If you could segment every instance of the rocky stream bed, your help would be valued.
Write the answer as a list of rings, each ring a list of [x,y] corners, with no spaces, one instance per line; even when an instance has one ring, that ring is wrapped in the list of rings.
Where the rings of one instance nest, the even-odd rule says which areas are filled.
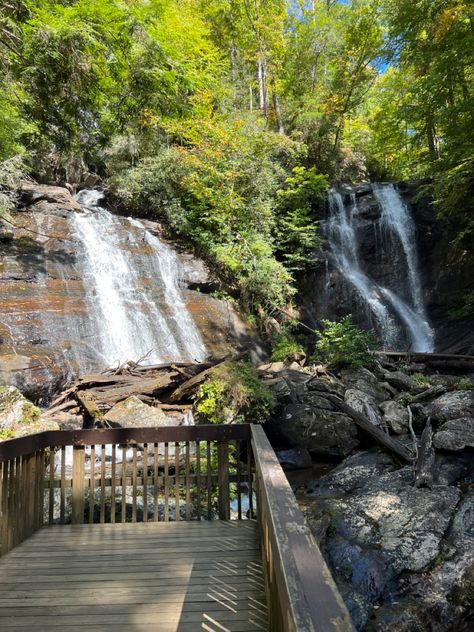
[[[442,373],[421,365],[397,364],[383,358],[370,369],[360,368],[330,374],[321,366],[301,367],[297,362],[264,364],[257,367],[262,381],[275,393],[277,409],[265,428],[293,485],[303,511],[327,559],[358,630],[406,632],[468,631],[473,628],[474,554],[474,393],[471,376]],[[149,425],[193,423],[193,394],[210,368],[209,364],[152,368],[125,366],[121,375],[88,376],[79,380],[56,400],[48,411],[39,411],[11,386],[0,392],[0,432],[14,431],[17,436],[42,429],[80,427],[93,424],[104,426]],[[416,451],[421,449],[420,437],[429,420],[432,429],[430,475],[416,484]],[[413,457],[413,462],[405,462],[363,430],[356,421],[361,415]],[[94,409],[100,412],[94,421]]]

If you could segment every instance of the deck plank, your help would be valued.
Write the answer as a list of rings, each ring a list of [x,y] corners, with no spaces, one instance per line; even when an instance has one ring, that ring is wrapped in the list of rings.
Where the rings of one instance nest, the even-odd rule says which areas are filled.
[[[234,632],[269,631],[258,533],[255,521],[202,521],[124,524],[96,524],[45,527],[24,543],[0,559],[0,630],[46,632],[64,630],[68,632],[98,631],[159,632]]]

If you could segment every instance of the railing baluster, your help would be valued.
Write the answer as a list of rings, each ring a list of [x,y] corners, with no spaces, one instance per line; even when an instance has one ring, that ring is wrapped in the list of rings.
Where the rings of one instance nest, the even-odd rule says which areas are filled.
[[[143,452],[143,522],[148,522],[148,487],[147,483],[148,475],[148,444],[145,442]]]
[[[211,521],[212,515],[212,473],[211,450],[211,444],[209,440],[206,443],[207,471],[207,519]]]
[[[137,447],[135,444],[132,449],[133,454],[132,461],[132,468],[133,466],[132,475],[132,521],[133,523],[137,522]]]
[[[66,492],[66,447],[62,445],[60,452],[60,471],[61,475],[60,482],[60,523],[63,524],[65,523]]]
[[[54,485],[55,463],[55,453],[54,448],[50,448],[49,457],[49,507],[48,516],[49,524],[53,524],[54,520]]]
[[[9,483],[8,478],[9,466],[9,462],[7,461],[1,464],[1,500],[0,511],[2,519],[0,525],[0,548],[2,556],[8,551],[8,524],[9,520],[8,505],[8,493]]]
[[[196,490],[197,498],[196,496],[197,514],[197,518],[200,522],[201,518],[201,464],[200,445],[200,441],[196,441]]]
[[[179,472],[180,468],[180,461],[179,463],[180,455],[180,445],[177,441],[175,444],[175,520],[178,521],[180,520],[180,476]]]
[[[159,444],[154,442],[153,447],[153,456],[154,454],[153,463],[153,478],[154,482],[153,495],[153,519],[156,523],[158,520],[158,452]]]
[[[185,511],[185,518],[188,522],[191,517],[191,500],[190,477],[190,445],[188,441],[185,444],[185,504],[186,502]]]
[[[164,455],[164,492],[165,496],[164,501],[164,521],[167,522],[169,521],[169,451],[168,442],[165,442]]]
[[[126,493],[127,489],[126,480],[126,447],[122,446],[122,476],[121,499],[121,522],[124,523],[126,522]]]
[[[218,511],[220,520],[227,520],[230,518],[229,485],[229,443],[226,441],[218,441]]]
[[[110,519],[111,523],[116,523],[116,446],[114,443],[111,447],[111,508]]]
[[[105,467],[106,463],[105,456],[105,445],[101,445],[101,472],[100,477],[101,475],[100,484],[100,522],[102,525],[105,521],[105,474],[106,470]]]
[[[89,491],[89,524],[92,524],[94,521],[95,497],[95,445],[91,445],[90,452],[90,468]]]
[[[249,439],[247,442],[247,469],[248,483],[249,505],[249,518],[254,519],[253,498],[253,483],[252,478],[253,474],[252,461],[252,457],[253,453],[251,443]]]
[[[84,479],[85,473],[84,469],[85,461],[85,451],[83,446],[74,446],[73,451],[73,468],[72,491],[72,524],[82,524],[84,521]],[[42,510],[42,502],[41,504],[41,512]]]
[[[241,442],[236,440],[235,442],[236,458],[236,475],[237,483],[236,481],[237,493],[237,514],[238,520],[242,520],[242,507],[241,484]]]

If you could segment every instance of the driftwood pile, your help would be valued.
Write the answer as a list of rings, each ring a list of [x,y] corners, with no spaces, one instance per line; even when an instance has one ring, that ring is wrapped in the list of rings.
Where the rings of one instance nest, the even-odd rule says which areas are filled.
[[[85,375],[76,380],[71,386],[52,401],[44,417],[54,418],[61,414],[79,412],[83,414],[85,427],[90,427],[116,404],[132,396],[136,397],[146,404],[157,406],[164,410],[171,410],[184,413],[191,408],[193,394],[201,383],[206,379],[212,369],[226,361],[244,358],[244,353],[237,356],[224,358],[202,363],[175,363],[155,365],[141,365],[137,362],[128,362],[115,369],[109,369],[101,373]]]

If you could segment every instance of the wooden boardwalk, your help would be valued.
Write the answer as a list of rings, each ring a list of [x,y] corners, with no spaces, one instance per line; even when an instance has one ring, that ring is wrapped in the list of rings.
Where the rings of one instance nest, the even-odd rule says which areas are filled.
[[[45,527],[0,559],[0,631],[25,632],[63,631],[68,632],[137,632],[141,631],[168,632],[244,632],[270,629],[268,625],[260,547],[260,539],[255,521],[235,521],[102,524],[51,526]]]

